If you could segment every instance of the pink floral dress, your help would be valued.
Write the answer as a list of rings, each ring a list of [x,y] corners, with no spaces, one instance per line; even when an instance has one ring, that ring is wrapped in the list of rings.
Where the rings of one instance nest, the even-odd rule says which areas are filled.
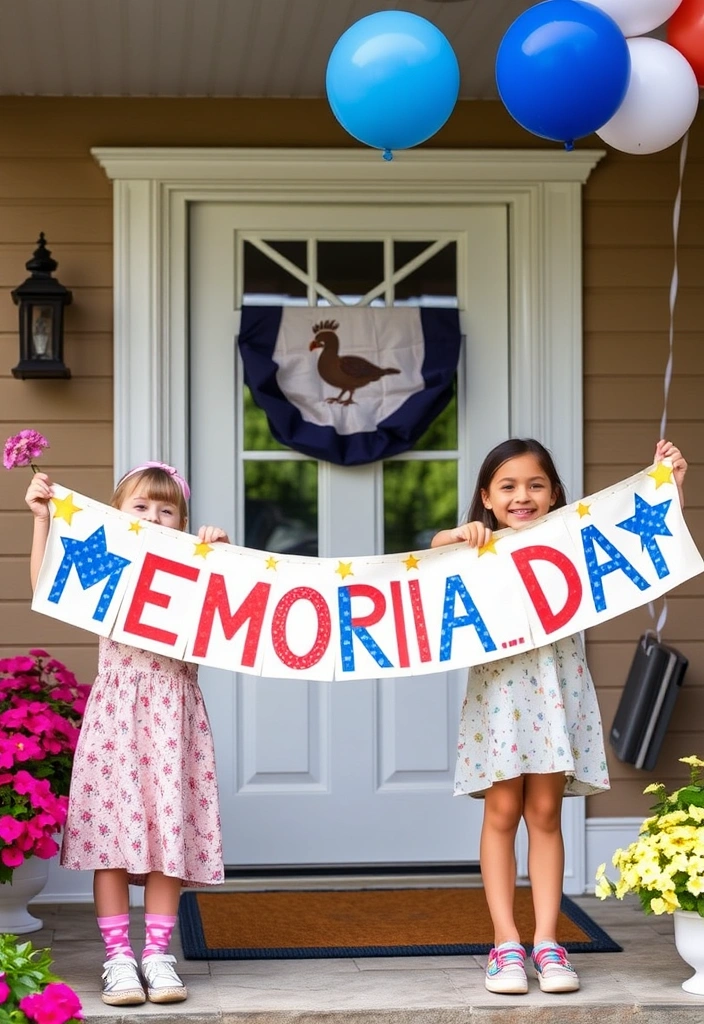
[[[147,873],[158,870],[191,886],[214,885],[223,882],[222,844],[213,743],[207,715],[197,680],[198,667],[100,638],[98,675],[90,693],[74,761],[61,864],[70,869],[125,868],[132,884],[143,884]]]
[[[599,710],[595,690],[586,662],[581,637],[577,634],[539,648],[471,668],[461,718],[454,793],[481,796],[493,783],[531,773],[539,774],[565,772],[565,795],[590,795],[610,789]]]

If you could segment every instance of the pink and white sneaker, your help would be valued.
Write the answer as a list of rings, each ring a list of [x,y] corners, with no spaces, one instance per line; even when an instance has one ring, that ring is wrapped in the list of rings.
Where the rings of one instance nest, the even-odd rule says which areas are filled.
[[[504,994],[525,994],[528,990],[528,983],[525,968],[526,951],[520,943],[513,941],[509,941],[492,948],[490,952],[486,970],[485,985],[489,992]]]
[[[581,987],[576,971],[569,961],[566,950],[556,942],[546,941],[538,944],[532,951],[531,956],[541,991],[551,993],[562,993],[576,991]]]

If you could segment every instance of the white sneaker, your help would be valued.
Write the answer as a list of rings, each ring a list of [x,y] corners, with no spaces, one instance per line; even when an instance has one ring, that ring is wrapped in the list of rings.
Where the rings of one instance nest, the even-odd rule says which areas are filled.
[[[175,956],[168,954],[150,954],[142,959],[142,972],[147,985],[147,996],[150,1001],[156,1003],[167,1003],[183,1001],[187,998],[187,990],[172,965],[176,963]]]
[[[528,990],[527,976],[525,970],[526,951],[520,943],[513,941],[509,941],[491,949],[487,965],[485,979],[485,985],[488,991],[495,993],[508,994],[525,994]]]
[[[580,986],[579,979],[575,970],[569,960],[565,949],[557,943],[547,941],[540,944],[534,948],[531,955],[538,979],[541,991],[551,993],[563,993],[577,991]]]
[[[135,960],[124,954],[119,954],[103,964],[104,970],[102,977],[102,990],[101,997],[103,1002],[109,1005],[115,1006],[136,1005],[146,1003],[146,997]]]

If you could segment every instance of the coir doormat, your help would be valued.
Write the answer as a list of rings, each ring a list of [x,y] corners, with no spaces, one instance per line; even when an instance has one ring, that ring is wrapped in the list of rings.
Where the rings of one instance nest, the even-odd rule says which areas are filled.
[[[184,956],[188,959],[244,959],[487,954],[492,945],[493,931],[484,892],[482,888],[420,888],[400,889],[227,892],[186,892],[180,897],[179,920]],[[563,895],[557,938],[570,952],[616,952],[622,950],[579,906]],[[522,941],[530,948],[534,925],[530,888],[518,888],[516,894],[516,919]]]

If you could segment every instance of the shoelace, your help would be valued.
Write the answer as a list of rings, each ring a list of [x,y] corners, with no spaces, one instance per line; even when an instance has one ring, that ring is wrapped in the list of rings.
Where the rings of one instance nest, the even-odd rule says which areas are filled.
[[[519,947],[509,947],[507,948],[495,948],[493,952],[493,957],[499,970],[510,964],[515,963],[523,966],[525,958],[524,951]]]
[[[549,964],[558,964],[567,969],[572,969],[567,959],[566,951],[560,946],[545,946],[533,954],[534,963],[542,970]]]
[[[118,962],[113,964],[109,964],[104,971],[102,978],[107,981],[111,985],[123,980],[131,979],[134,974],[134,968],[130,964],[123,962]]]

